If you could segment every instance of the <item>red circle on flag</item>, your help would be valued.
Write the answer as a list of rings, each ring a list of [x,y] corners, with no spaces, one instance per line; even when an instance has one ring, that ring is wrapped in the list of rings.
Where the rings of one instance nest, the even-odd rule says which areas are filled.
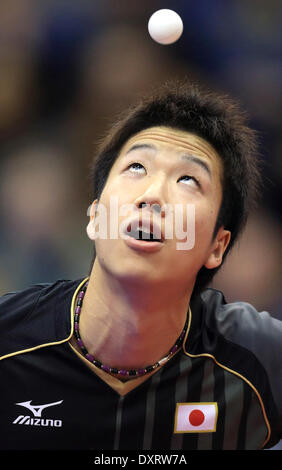
[[[191,412],[189,415],[189,420],[191,425],[196,426],[200,426],[204,421],[205,417],[204,413],[200,410],[198,409],[196,409],[192,411]]]

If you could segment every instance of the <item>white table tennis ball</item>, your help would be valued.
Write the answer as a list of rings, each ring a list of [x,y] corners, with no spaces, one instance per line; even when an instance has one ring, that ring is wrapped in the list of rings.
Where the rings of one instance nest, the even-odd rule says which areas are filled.
[[[177,41],[180,37],[183,31],[183,23],[181,18],[175,11],[168,9],[162,9],[155,12],[150,18],[148,24],[148,30],[151,37],[157,42],[164,45],[173,43]]]

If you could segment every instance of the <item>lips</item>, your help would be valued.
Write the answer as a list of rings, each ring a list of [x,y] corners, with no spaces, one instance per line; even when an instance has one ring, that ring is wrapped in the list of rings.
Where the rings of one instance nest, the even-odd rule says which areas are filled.
[[[123,233],[125,233],[123,237],[126,244],[131,248],[135,250],[143,252],[152,253],[158,251],[163,247],[164,243],[164,237],[160,226],[154,219],[154,222],[148,219],[144,218],[135,218],[129,222]]]

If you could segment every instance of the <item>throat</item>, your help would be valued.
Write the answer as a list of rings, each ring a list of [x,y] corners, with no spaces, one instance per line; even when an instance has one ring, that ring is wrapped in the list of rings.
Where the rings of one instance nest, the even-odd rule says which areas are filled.
[[[134,330],[134,334],[129,325],[125,328],[121,326],[105,330],[93,343],[92,339],[83,334],[83,328],[80,328],[80,317],[75,315],[75,329],[74,327],[76,341],[81,353],[94,365],[105,372],[114,375],[122,380],[132,378],[136,378],[151,373],[166,363],[181,349],[187,331],[188,321],[187,317],[182,331],[171,335],[171,328],[166,333],[158,331],[158,335],[156,337],[156,330],[142,328],[142,331]]]
[[[179,345],[175,348],[176,343],[183,329],[187,316],[189,304],[189,299],[180,296],[170,291],[170,285],[164,292],[164,285],[151,287],[145,295],[140,295],[140,283],[126,279],[126,290],[120,281],[109,276],[105,277],[105,272],[100,270],[100,264],[96,262],[90,278],[89,286],[85,288],[85,297],[78,291],[77,300],[81,294],[80,311],[75,319],[75,327],[76,341],[85,357],[95,365],[94,361],[98,362],[98,368],[104,366],[104,370],[115,369],[128,371],[132,369],[146,369],[152,367],[171,352],[170,357],[179,350]],[[75,302],[74,310],[78,307]],[[184,341],[182,336],[180,341]]]

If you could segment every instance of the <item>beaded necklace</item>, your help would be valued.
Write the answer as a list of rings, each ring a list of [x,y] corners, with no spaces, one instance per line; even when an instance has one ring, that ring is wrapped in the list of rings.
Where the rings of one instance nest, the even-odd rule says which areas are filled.
[[[77,343],[82,353],[86,359],[99,368],[110,374],[116,374],[119,376],[124,378],[128,376],[133,377],[137,377],[142,376],[154,370],[169,360],[179,349],[182,345],[187,329],[188,322],[188,318],[187,318],[183,329],[180,335],[174,345],[169,351],[168,354],[154,364],[148,366],[144,368],[136,369],[129,369],[131,370],[113,368],[107,365],[102,363],[94,358],[87,350],[80,336],[79,327],[79,320],[83,301],[84,297],[89,281],[87,281],[81,289],[78,295],[77,300],[75,311],[74,320],[74,332]]]

